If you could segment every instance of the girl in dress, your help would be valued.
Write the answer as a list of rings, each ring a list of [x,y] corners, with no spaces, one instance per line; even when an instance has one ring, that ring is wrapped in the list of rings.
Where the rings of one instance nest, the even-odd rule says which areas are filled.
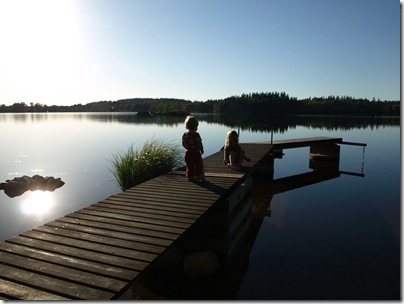
[[[195,117],[188,115],[185,120],[185,127],[187,130],[182,137],[182,145],[186,150],[185,154],[186,170],[186,175],[189,181],[196,182],[204,182],[204,169],[202,157],[204,150],[201,137],[197,131],[199,123]]]

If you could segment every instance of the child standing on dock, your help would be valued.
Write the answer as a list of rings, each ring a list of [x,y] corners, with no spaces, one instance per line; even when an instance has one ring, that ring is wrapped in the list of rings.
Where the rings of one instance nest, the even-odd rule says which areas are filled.
[[[238,134],[235,130],[232,130],[227,132],[224,147],[224,164],[228,166],[229,168],[237,170],[241,170],[242,166],[243,160],[250,161],[250,159],[246,157],[245,152],[245,151],[241,149],[241,147],[239,143]]]
[[[202,157],[204,150],[201,137],[197,131],[199,124],[197,120],[194,116],[188,115],[185,120],[185,127],[187,130],[182,137],[182,145],[186,150],[185,154],[186,170],[186,175],[189,181],[196,182],[202,182],[205,180],[204,175],[204,169]]]

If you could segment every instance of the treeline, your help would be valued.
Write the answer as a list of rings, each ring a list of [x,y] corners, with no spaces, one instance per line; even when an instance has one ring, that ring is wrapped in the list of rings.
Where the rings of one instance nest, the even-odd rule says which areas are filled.
[[[9,106],[4,105],[0,105],[0,112],[4,113],[9,112],[158,112],[163,113],[175,111],[186,111],[192,113],[218,113],[224,115],[229,114],[233,116],[240,115],[243,117],[251,117],[295,115],[350,115],[383,116],[400,116],[400,101],[386,101],[377,100],[359,99],[348,96],[339,96],[317,97],[297,100],[297,98],[291,97],[284,92],[263,92],[257,93],[243,94],[239,96],[232,96],[224,99],[208,100],[204,102],[169,98],[137,98],[123,99],[115,101],[104,101],[92,102],[84,105],[80,104],[76,104],[71,106],[49,106],[37,103],[15,103]]]
[[[214,101],[214,111],[221,114],[232,113],[239,113],[240,115],[257,117],[266,116],[291,115],[347,115],[386,116],[400,116],[400,101],[386,101],[362,99],[357,99],[347,96],[339,96],[317,97],[298,100],[296,97],[290,97],[286,93],[271,92],[273,93],[257,93],[243,94],[240,96],[234,96],[219,100]]]
[[[190,100],[167,98],[160,98],[156,99],[152,98],[132,98],[113,101],[103,101],[93,102],[86,104],[75,104],[71,106],[64,106],[54,105],[50,106],[37,103],[30,103],[29,105],[23,102],[21,103],[15,103],[9,106],[4,105],[0,105],[0,113],[6,113],[15,112],[19,113],[24,112],[160,112],[165,113],[175,111],[182,111],[208,113],[212,112],[213,106],[207,102],[191,102]]]

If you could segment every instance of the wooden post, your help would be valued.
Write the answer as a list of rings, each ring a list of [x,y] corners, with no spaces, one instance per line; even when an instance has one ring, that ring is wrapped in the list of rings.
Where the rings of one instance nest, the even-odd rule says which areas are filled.
[[[322,144],[320,145],[316,145],[310,146],[310,152],[309,157],[310,161],[309,164],[309,168],[316,170],[320,170],[337,171],[339,170],[340,150],[340,146],[336,144]]]
[[[201,232],[201,236],[193,236],[194,241],[199,237],[203,240],[206,249],[213,250],[221,258],[231,258],[243,238],[249,227],[250,223],[251,199],[252,178],[250,177],[242,184],[224,201],[216,205],[198,221],[198,230]]]
[[[340,146],[336,144],[321,144],[317,145],[314,145],[310,146],[310,156],[309,154],[310,159],[314,160],[323,161],[333,161],[338,160],[339,162],[340,156]]]

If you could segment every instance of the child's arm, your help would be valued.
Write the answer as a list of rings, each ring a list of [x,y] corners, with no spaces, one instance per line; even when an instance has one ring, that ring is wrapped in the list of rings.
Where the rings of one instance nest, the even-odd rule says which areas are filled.
[[[230,154],[228,150],[228,149],[225,148],[224,151],[224,159],[223,161],[225,165],[229,165],[230,163],[229,154]]]
[[[189,140],[187,134],[188,133],[184,133],[182,137],[182,143],[183,147],[187,150],[189,149]]]
[[[201,154],[204,154],[204,149],[201,136],[199,134],[198,132],[198,134],[200,147],[200,150]]]

